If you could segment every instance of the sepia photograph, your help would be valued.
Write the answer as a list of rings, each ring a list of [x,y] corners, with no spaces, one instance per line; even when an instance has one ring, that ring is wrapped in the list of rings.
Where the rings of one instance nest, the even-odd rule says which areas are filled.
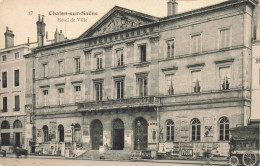
[[[259,166],[260,160],[260,0],[105,0],[0,0],[0,166],[113,166],[207,166]]]

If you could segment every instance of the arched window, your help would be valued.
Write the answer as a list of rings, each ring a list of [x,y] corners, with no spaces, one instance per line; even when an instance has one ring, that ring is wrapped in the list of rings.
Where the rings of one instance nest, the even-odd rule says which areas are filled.
[[[200,141],[201,137],[201,125],[199,119],[196,118],[192,120],[191,123],[192,136],[192,140],[195,141]]]
[[[14,125],[13,123],[13,128],[22,128],[22,124],[20,120],[15,120]]]
[[[74,141],[76,142],[80,142],[81,132],[81,126],[79,124],[75,124],[74,129]]]
[[[48,126],[44,125],[42,131],[43,129],[44,142],[48,142],[49,140]]]
[[[101,122],[102,121],[95,119],[97,120],[94,120],[91,124],[91,138],[92,146],[92,150],[98,150],[101,145],[102,147],[103,143],[103,126]]]
[[[4,120],[1,125],[1,129],[10,129],[10,126],[8,121]]]
[[[171,120],[167,120],[166,123],[166,140],[169,141],[174,141],[174,122]]]
[[[148,125],[147,121],[143,118],[140,117],[138,118],[134,121],[135,133],[134,132],[135,138],[135,147],[134,145],[135,150],[146,150],[148,146]]]
[[[59,125],[58,127],[59,137],[59,142],[64,142],[64,129],[63,125]]]
[[[222,117],[221,119],[220,117],[219,124],[219,140],[229,140],[229,122],[228,118],[224,117]]]

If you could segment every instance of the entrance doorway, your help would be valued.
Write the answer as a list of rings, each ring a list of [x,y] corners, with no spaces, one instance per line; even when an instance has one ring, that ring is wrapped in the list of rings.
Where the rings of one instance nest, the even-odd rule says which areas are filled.
[[[103,143],[103,126],[101,122],[99,121],[101,120],[96,120],[92,122],[91,129],[91,136],[92,146],[92,150],[98,150],[101,145],[102,147]]]
[[[20,133],[14,133],[15,135],[15,141],[14,145],[17,147],[20,147]]]
[[[124,125],[122,121],[123,120],[117,119],[115,121],[114,119],[113,126],[113,150],[123,150],[124,146]]]
[[[135,150],[145,150],[147,149],[148,139],[148,126],[147,121],[143,118],[137,118],[135,121],[134,125],[135,131]]]

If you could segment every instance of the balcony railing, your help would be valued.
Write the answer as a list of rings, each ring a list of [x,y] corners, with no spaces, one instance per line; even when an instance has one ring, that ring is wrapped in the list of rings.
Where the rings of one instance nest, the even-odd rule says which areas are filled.
[[[147,96],[147,97],[129,98],[117,99],[102,101],[88,102],[82,103],[78,103],[78,108],[80,111],[89,110],[105,109],[122,108],[132,107],[151,106],[155,106],[159,104],[159,98],[152,96]]]

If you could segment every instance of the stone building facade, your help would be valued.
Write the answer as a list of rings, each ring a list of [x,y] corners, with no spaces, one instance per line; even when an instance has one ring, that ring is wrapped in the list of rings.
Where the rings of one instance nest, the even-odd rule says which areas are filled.
[[[44,153],[59,154],[64,155],[65,149],[82,149],[87,150],[85,156],[92,157],[101,146],[109,149],[113,154],[124,155],[136,150],[148,150],[174,154],[174,150],[181,145],[188,147],[193,151],[177,152],[181,156],[188,156],[201,155],[202,148],[216,146],[222,148],[221,152],[216,148],[218,155],[226,156],[228,152],[229,128],[247,125],[250,118],[251,94],[251,78],[252,32],[256,27],[252,27],[253,13],[259,1],[249,0],[231,0],[211,6],[183,13],[176,13],[177,5],[175,1],[168,1],[168,17],[159,18],[116,6],[78,38],[36,48],[28,58],[33,59],[36,78],[34,84],[36,99],[35,120],[37,143],[38,150]]]
[[[32,100],[32,96],[27,96],[26,90],[28,86],[32,87],[32,79],[26,79],[26,71],[28,68],[32,68],[32,66],[26,66],[24,55],[30,53],[31,48],[36,46],[36,43],[30,43],[18,45],[14,45],[14,35],[12,31],[7,28],[5,34],[5,48],[0,50],[0,55],[1,59],[0,64],[0,84],[1,82],[0,91],[0,123],[1,127],[0,131],[1,135],[0,140],[1,149],[8,151],[12,151],[13,146],[27,147],[27,141],[32,135],[26,135],[25,129],[29,127],[29,134],[31,130],[30,124],[30,114],[26,114],[26,110],[32,109],[27,102]]]

